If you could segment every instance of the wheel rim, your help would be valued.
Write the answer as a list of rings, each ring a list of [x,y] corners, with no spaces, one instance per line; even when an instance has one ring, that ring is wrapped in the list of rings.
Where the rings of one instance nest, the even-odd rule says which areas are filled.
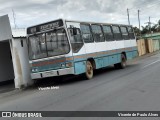
[[[87,67],[86,74],[89,79],[91,79],[93,76],[93,68],[91,63],[89,62],[87,62]]]

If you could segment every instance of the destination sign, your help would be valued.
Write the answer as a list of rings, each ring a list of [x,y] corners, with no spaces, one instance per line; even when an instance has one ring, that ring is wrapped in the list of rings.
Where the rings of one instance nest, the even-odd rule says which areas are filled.
[[[58,21],[54,21],[42,24],[32,27],[29,27],[27,30],[27,34],[34,34],[40,32],[46,31],[54,29],[58,27],[62,27],[63,25],[63,21],[61,20],[56,20]]]

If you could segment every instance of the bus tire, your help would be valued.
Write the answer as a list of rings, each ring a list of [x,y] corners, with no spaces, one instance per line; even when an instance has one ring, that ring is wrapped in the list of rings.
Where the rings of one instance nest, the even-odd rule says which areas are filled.
[[[114,64],[115,69],[119,69],[119,64]]]
[[[121,62],[116,64],[114,64],[114,67],[117,69],[124,69],[126,66],[126,58],[124,54],[121,54]]]
[[[124,54],[121,54],[121,61],[122,62],[118,63],[118,68],[123,69],[126,67],[127,63],[126,62],[127,60]]]
[[[93,78],[93,66],[91,62],[89,61],[87,61],[86,64],[86,71],[85,75],[88,80]]]

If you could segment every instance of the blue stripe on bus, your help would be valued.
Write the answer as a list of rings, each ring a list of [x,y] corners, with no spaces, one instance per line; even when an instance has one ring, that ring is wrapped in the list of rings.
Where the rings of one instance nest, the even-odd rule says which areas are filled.
[[[117,54],[102,56],[104,57],[98,57],[93,60],[95,60],[96,68],[97,69],[109,66],[110,65],[117,64],[115,63],[120,63],[121,61],[121,53],[115,53]],[[84,63],[84,61],[87,61],[85,60],[83,61],[75,61],[74,66],[75,64],[75,74],[77,75],[83,73],[85,73],[85,67],[86,67]],[[137,56],[137,50],[133,51],[130,51],[126,52],[127,59],[132,59]]]
[[[89,58],[94,58],[96,66],[96,70],[97,69],[104,67],[108,67],[107,66],[121,62],[121,52],[126,52],[127,59],[131,59],[137,56],[137,48],[135,47],[133,48],[131,48],[127,50],[127,49],[124,51],[120,49],[119,50],[109,51],[100,52],[96,54],[96,53],[89,54],[85,54],[77,56],[71,57],[66,58],[66,61],[64,62],[57,63],[53,64],[45,65],[33,67],[31,68],[36,68],[37,70],[36,72],[50,71],[51,70],[61,69],[65,68],[65,64],[69,62],[72,62],[75,68],[75,74],[77,74],[77,75],[85,72],[86,66],[86,59],[87,61],[86,57]],[[98,56],[93,56],[96,55]],[[104,53],[106,54],[103,54]]]

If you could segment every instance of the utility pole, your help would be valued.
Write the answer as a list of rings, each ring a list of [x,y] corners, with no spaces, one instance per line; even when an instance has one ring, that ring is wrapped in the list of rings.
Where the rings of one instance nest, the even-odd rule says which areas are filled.
[[[13,17],[15,28],[17,28],[16,21],[15,13],[13,9],[12,8]]]
[[[128,21],[129,26],[130,24],[130,20],[129,13],[129,9],[127,7],[127,11]]]
[[[149,29],[151,34],[151,24],[150,15],[149,17],[149,21],[148,25],[149,23]]]
[[[150,34],[152,35],[151,26],[151,24],[155,24],[151,22],[151,17],[149,15],[149,22],[144,23],[147,24],[148,24]]]
[[[139,33],[141,37],[141,33],[140,24],[140,10],[138,10],[138,16],[139,28]]]

